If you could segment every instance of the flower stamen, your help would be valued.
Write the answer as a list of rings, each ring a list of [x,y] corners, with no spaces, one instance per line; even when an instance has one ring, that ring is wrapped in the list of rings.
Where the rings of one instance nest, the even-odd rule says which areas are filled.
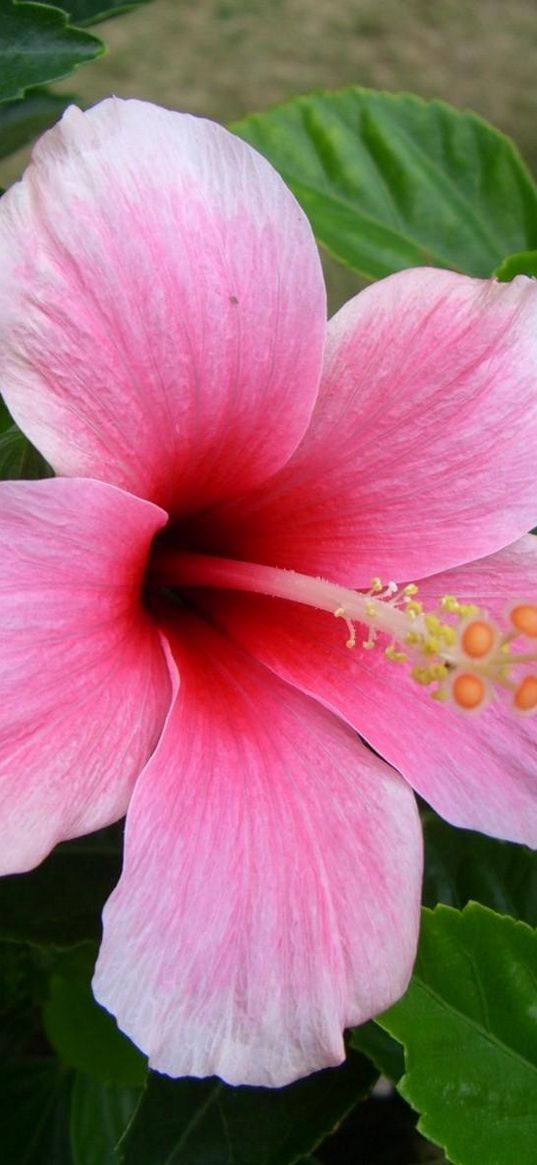
[[[528,638],[537,638],[537,604],[529,603],[520,603],[510,609],[510,620],[517,633],[523,635]]]
[[[519,684],[515,691],[513,699],[513,703],[518,712],[529,713],[537,710],[537,675],[530,674],[526,676]]]
[[[220,587],[266,595],[323,610],[344,621],[348,630],[347,647],[355,648],[357,644],[356,623],[366,628],[367,636],[362,642],[363,649],[373,650],[380,639],[385,658],[399,665],[408,665],[410,678],[419,686],[431,689],[430,694],[435,700],[449,703],[459,711],[471,714],[485,707],[495,691],[508,691],[513,711],[524,714],[537,712],[537,673],[527,671],[528,665],[537,665],[537,604],[524,600],[512,604],[508,612],[509,626],[504,629],[475,603],[461,602],[455,595],[444,595],[435,609],[427,610],[418,595],[419,589],[416,583],[408,583],[400,590],[394,581],[384,585],[379,577],[372,578],[368,592],[354,591],[323,579],[300,574],[291,570],[184,552],[169,551],[164,547],[153,556],[150,581],[162,587]],[[530,651],[524,650],[524,640],[529,640]]]

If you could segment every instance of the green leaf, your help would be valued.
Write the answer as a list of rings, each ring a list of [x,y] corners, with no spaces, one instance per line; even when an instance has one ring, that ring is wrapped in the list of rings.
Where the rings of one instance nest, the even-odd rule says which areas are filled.
[[[1,943],[0,951],[0,1158],[5,1165],[42,1165],[49,1162],[59,1165],[71,1165],[69,1153],[67,1111],[70,1079],[64,1068],[51,1056],[43,1037],[40,1013],[42,1000],[47,989],[50,960],[46,952],[21,944]]]
[[[134,1045],[118,1029],[113,1017],[96,1002],[91,991],[91,979],[96,953],[95,944],[84,944],[65,953],[58,963],[50,978],[48,999],[43,1008],[43,1024],[50,1043],[65,1064],[87,1074],[104,1084],[115,1084],[139,1088],[146,1082],[146,1060]]]
[[[510,281],[517,275],[521,274],[534,277],[537,276],[537,250],[524,251],[510,256],[503,261],[494,273],[495,277],[500,281]]]
[[[348,1034],[348,1041],[350,1046],[366,1055],[383,1075],[387,1077],[395,1083],[400,1079],[404,1071],[404,1057],[402,1049],[399,1043],[373,1021],[370,1021],[360,1026],[352,1029]]]
[[[26,944],[0,943],[0,1063],[4,1063],[7,1057],[25,1056],[29,1049],[42,1043],[41,1005],[48,989],[49,960],[46,953]]]
[[[72,1165],[69,1143],[68,1111],[70,1083],[70,1074],[53,1058],[27,1058],[0,1067],[0,1116],[2,1161],[8,1165]]]
[[[150,2],[150,0],[62,0],[61,6],[68,14],[73,24],[83,26],[95,23],[129,11]]]
[[[475,833],[454,828],[432,813],[426,813],[423,819],[425,847],[425,862],[423,904],[432,908],[439,902],[461,909],[472,899],[503,914],[508,914],[537,927],[537,852],[520,845],[504,842]]]
[[[28,88],[60,79],[68,75],[79,65],[100,56],[104,51],[104,46],[100,40],[86,32],[70,27],[65,13],[58,8],[38,3],[22,2],[15,0],[0,0],[0,101],[12,100],[23,97]]]
[[[0,104],[0,159],[4,158],[38,136],[58,120],[66,108],[77,99],[70,95],[64,96],[50,92],[45,88],[37,88],[28,92],[26,97],[13,101]]]
[[[398,270],[422,264],[450,268],[478,276],[489,276],[507,254],[537,247],[537,191],[514,146],[508,139],[477,116],[460,112],[439,101],[426,102],[412,95],[379,93],[356,87],[333,93],[314,93],[235,123],[231,128],[265,155],[275,166],[303,206],[319,241],[338,259],[371,280]]]
[[[405,1045],[406,1072],[398,1087],[402,1095],[421,1113],[418,1129],[446,1149],[449,1159],[459,1165],[534,1165],[537,1133],[537,1018],[536,995],[537,933],[523,923],[496,914],[478,904],[470,904],[460,913],[442,905],[433,912],[424,909],[419,954],[410,986],[404,998],[381,1017],[378,1022]]]
[[[52,470],[40,453],[34,448],[28,440],[15,425],[11,426],[0,433],[0,480],[37,479],[52,476]]]
[[[291,1165],[312,1151],[334,1128],[368,1090],[377,1076],[369,1063],[352,1051],[345,1064],[338,1068],[318,1073],[283,1089],[233,1088],[214,1080],[199,1081],[189,1078],[176,1081],[152,1073],[140,1105],[120,1147],[120,1155],[126,1165],[214,1165]]]
[[[70,1134],[73,1165],[118,1165],[119,1158],[115,1151],[115,1146],[126,1128],[140,1098],[140,1090],[116,1085],[105,1085],[81,1073],[77,1073],[72,1091]]]
[[[90,939],[99,940],[101,932],[101,914],[104,903],[118,880],[121,868],[121,830],[117,826],[88,837],[59,845],[46,860],[32,872],[0,878],[0,939],[66,946]]]
[[[7,429],[11,427],[13,423],[10,415],[1,396],[0,397],[0,434],[2,433]]]

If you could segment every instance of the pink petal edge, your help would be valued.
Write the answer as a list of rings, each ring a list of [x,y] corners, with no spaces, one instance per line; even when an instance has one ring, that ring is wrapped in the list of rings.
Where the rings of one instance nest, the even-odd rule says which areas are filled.
[[[507,284],[477,280],[442,270],[416,269],[398,273],[367,288],[343,307],[329,323],[325,365],[318,401],[308,432],[288,464],[263,488],[248,498],[216,509],[199,528],[200,545],[239,559],[287,567],[352,586],[367,587],[372,577],[416,579],[496,551],[525,533],[534,522],[537,487],[537,393],[537,282],[521,276]]]
[[[127,816],[125,863],[121,880],[104,910],[104,936],[93,985],[97,999],[117,1016],[120,1027],[149,1055],[151,1067],[171,1075],[218,1075],[229,1082],[279,1086],[344,1058],[342,1029],[378,1013],[402,994],[410,976],[417,941],[421,870],[421,833],[414,798],[402,781],[327,712],[277,681],[207,626],[190,615],[172,634],[172,648],[181,676],[181,688],[160,743],[137,785]]]
[[[158,629],[151,624],[140,603],[141,579],[150,542],[167,517],[158,508],[104,484],[88,480],[54,480],[0,483],[2,576],[0,591],[0,782],[2,790],[3,822],[0,868],[2,873],[20,872],[38,864],[58,841],[103,827],[124,815],[136,778],[158,740],[171,697],[169,670]]]
[[[37,143],[27,175],[4,196],[0,208],[0,382],[14,418],[60,475],[97,477],[183,513],[238,494],[262,481],[286,462],[307,427],[319,383],[326,328],[325,294],[321,268],[311,229],[296,201],[268,162],[242,141],[214,123],[140,102],[111,98],[84,113],[74,107]]]

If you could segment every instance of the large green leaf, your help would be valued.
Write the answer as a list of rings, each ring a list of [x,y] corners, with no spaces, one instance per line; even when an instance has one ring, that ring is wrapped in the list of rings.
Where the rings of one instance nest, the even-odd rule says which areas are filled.
[[[362,1057],[351,1051],[345,1064],[338,1068],[315,1074],[284,1089],[232,1088],[214,1080],[199,1081],[190,1078],[176,1081],[157,1075],[152,1075],[137,1112],[120,1147],[121,1156],[126,1165],[209,1165],[291,1165],[313,1150],[368,1090],[376,1077],[375,1069]]]
[[[115,1152],[115,1147],[125,1129],[140,1098],[140,1089],[100,1083],[81,1073],[77,1072],[72,1093],[70,1133],[73,1165],[118,1165],[120,1159]]]
[[[56,1165],[70,1165],[68,1134],[68,1107],[70,1075],[50,1053],[43,1038],[40,1013],[42,1000],[46,992],[51,960],[47,952],[22,944],[0,943],[0,1159],[4,1165],[37,1165],[52,1162]]]
[[[100,938],[102,908],[119,877],[121,866],[120,830],[116,826],[89,837],[61,845],[36,869],[28,873],[0,878],[0,939],[67,946],[81,941]]]
[[[69,14],[72,23],[81,26],[89,25],[128,11],[150,2],[150,0],[61,0],[61,8]]]
[[[23,97],[28,88],[57,80],[68,75],[79,65],[101,55],[104,51],[104,46],[100,40],[86,32],[69,26],[65,13],[58,8],[38,3],[22,2],[15,0],[0,0],[0,102]]]
[[[54,1058],[26,1057],[17,1062],[8,1062],[0,1067],[0,1158],[5,1165],[72,1165],[69,1147],[69,1126],[68,1115],[70,1075]]]
[[[460,912],[441,905],[433,912],[424,909],[419,954],[410,986],[404,998],[381,1017],[379,1023],[405,1045],[406,1072],[398,1086],[402,1095],[421,1113],[418,1129],[445,1148],[450,1161],[463,1165],[534,1165],[537,1140],[537,933],[522,922],[498,915],[474,902]]]
[[[333,93],[314,93],[240,121],[231,128],[269,158],[296,195],[310,219],[317,238],[338,259],[372,280],[404,268],[426,264],[450,268],[478,276],[489,276],[507,254],[537,248],[537,190],[511,142],[477,116],[458,111],[439,101],[426,102],[408,94],[397,95],[352,88]]]
[[[41,455],[15,425],[11,425],[0,434],[0,480],[27,479],[37,479],[51,476],[53,471]]]
[[[76,100],[73,96],[61,95],[50,92],[45,88],[38,88],[29,91],[24,98],[0,104],[0,160],[35,138],[59,119],[66,108]]]
[[[59,959],[50,977],[48,998],[43,1009],[44,1027],[50,1043],[64,1064],[88,1075],[104,1084],[114,1084],[139,1088],[146,1082],[146,1059],[118,1029],[112,1016],[95,1002],[90,985],[96,954],[95,944],[87,943],[68,951]]]
[[[506,257],[494,273],[495,277],[500,281],[508,282],[512,280],[515,276],[520,274],[532,277],[537,277],[537,250],[525,251]]]
[[[0,395],[0,434],[12,426],[13,422],[9,412],[6,407],[2,397]]]
[[[48,953],[27,944],[6,943],[2,942],[0,946],[0,1063],[4,1063],[6,1059],[26,1055],[29,1049],[40,1043],[42,1027],[41,1020],[41,1006],[47,990],[50,961]]]
[[[432,813],[424,814],[425,862],[423,904],[433,908],[438,902],[461,909],[472,899],[501,913],[511,915],[537,927],[537,852],[523,846],[501,841],[472,832],[454,828]]]
[[[358,1027],[351,1029],[348,1036],[350,1046],[366,1055],[375,1065],[382,1074],[395,1083],[400,1079],[404,1071],[404,1056],[400,1044],[394,1039],[374,1021],[370,1021]]]

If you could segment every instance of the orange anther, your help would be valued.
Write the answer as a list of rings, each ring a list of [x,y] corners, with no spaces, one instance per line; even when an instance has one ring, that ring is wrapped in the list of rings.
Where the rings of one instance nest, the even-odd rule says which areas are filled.
[[[460,673],[453,678],[452,689],[452,693],[455,703],[461,708],[465,710],[471,710],[477,708],[483,701],[486,695],[486,689],[485,684],[480,677],[472,673]]]
[[[519,633],[532,638],[537,638],[537,604],[524,603],[516,606],[510,611],[510,618],[513,625]]]
[[[516,690],[514,697],[514,705],[520,711],[531,711],[537,708],[537,676],[533,675],[528,675],[521,681]]]
[[[495,644],[495,632],[493,627],[488,623],[483,620],[472,620],[465,628],[461,637],[461,646],[466,655],[471,658],[480,659],[487,655]]]

